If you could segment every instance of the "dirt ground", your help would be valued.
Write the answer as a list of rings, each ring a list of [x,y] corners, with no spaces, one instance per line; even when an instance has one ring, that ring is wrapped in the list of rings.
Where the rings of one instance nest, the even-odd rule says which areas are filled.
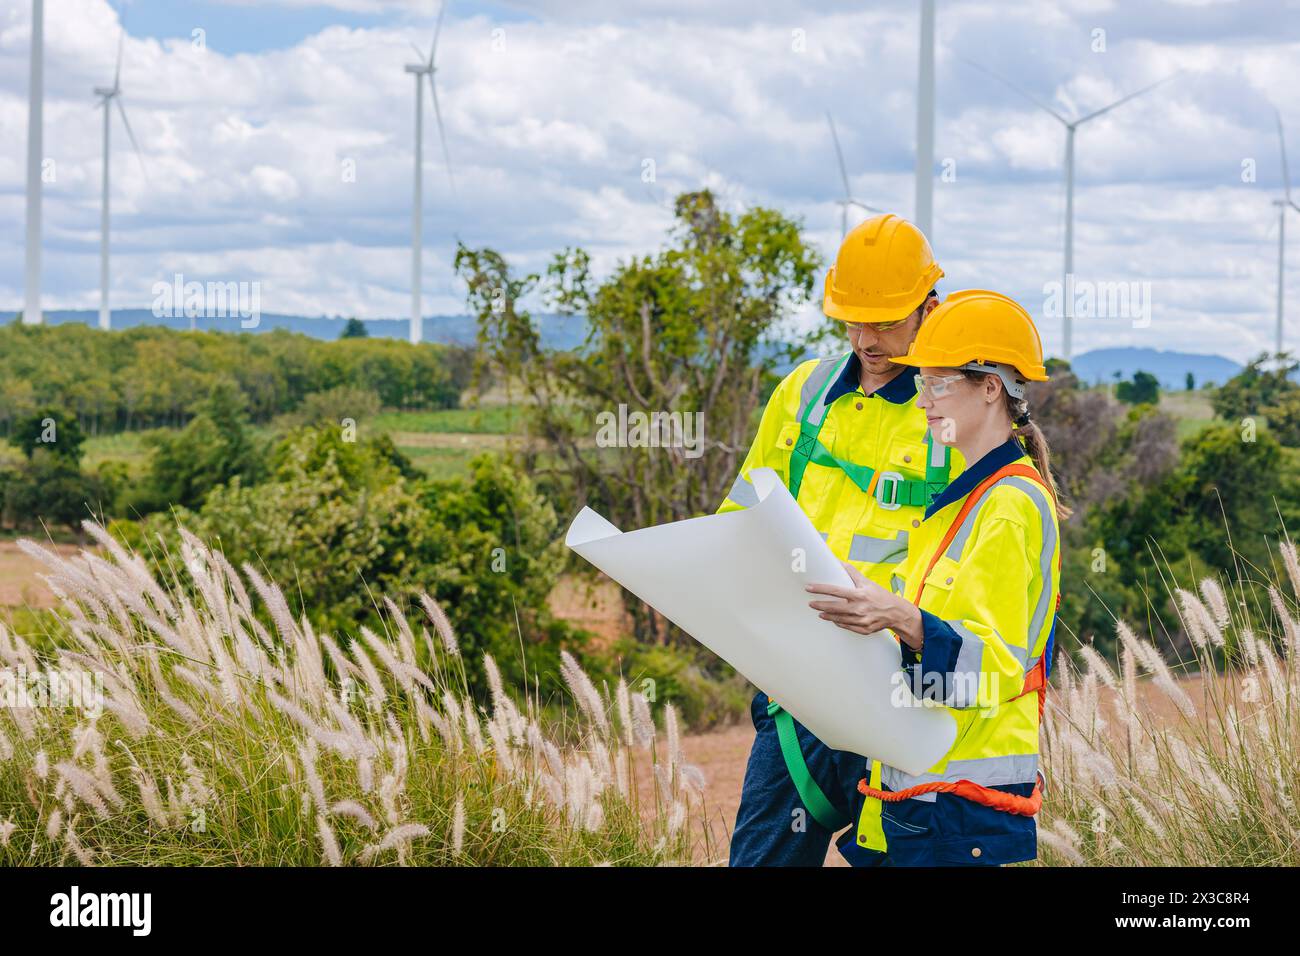
[[[54,603],[54,596],[38,575],[44,567],[20,550],[15,540],[0,540],[0,608],[13,607],[50,608]],[[74,554],[80,549],[74,545],[44,543],[59,554]]]

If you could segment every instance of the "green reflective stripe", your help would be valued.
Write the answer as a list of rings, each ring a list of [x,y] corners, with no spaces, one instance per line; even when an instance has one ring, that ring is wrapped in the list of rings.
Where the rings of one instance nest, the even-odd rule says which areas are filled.
[[[790,458],[787,485],[792,497],[797,500],[804,473],[818,443],[817,439],[825,417],[824,396],[830,385],[838,376],[853,354],[847,353],[839,359],[823,359],[810,375],[809,381],[818,376],[824,376],[819,386],[809,389],[807,380],[800,396],[805,405],[801,412],[800,434]]]
[[[819,825],[831,831],[836,831],[847,825],[851,821],[836,810],[813,778],[805,763],[792,716],[769,697],[768,712],[774,719],[782,752],[789,775],[804,805]]]

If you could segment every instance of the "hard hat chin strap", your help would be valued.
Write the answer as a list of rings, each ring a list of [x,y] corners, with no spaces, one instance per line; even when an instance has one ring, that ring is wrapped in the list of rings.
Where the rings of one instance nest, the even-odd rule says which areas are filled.
[[[1024,400],[1026,392],[1026,381],[1013,366],[1004,363],[986,362],[975,360],[959,367],[960,369],[981,372],[995,375],[1000,378],[1008,394],[1014,399]]]

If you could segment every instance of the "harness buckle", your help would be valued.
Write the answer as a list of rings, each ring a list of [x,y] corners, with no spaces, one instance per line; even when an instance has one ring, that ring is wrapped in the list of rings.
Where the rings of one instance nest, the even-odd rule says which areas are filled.
[[[898,499],[901,488],[906,479],[899,472],[893,471],[879,473],[875,492],[875,496],[880,507],[885,510],[898,510],[902,505]],[[893,502],[887,501],[886,488],[888,482],[888,487],[893,489]]]

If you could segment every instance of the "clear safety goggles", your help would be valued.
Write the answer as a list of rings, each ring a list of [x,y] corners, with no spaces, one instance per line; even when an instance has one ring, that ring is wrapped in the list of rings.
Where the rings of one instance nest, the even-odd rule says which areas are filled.
[[[918,396],[926,394],[933,398],[942,398],[951,392],[953,384],[965,378],[965,376],[960,374],[947,376],[937,376],[918,374],[913,377]]]

